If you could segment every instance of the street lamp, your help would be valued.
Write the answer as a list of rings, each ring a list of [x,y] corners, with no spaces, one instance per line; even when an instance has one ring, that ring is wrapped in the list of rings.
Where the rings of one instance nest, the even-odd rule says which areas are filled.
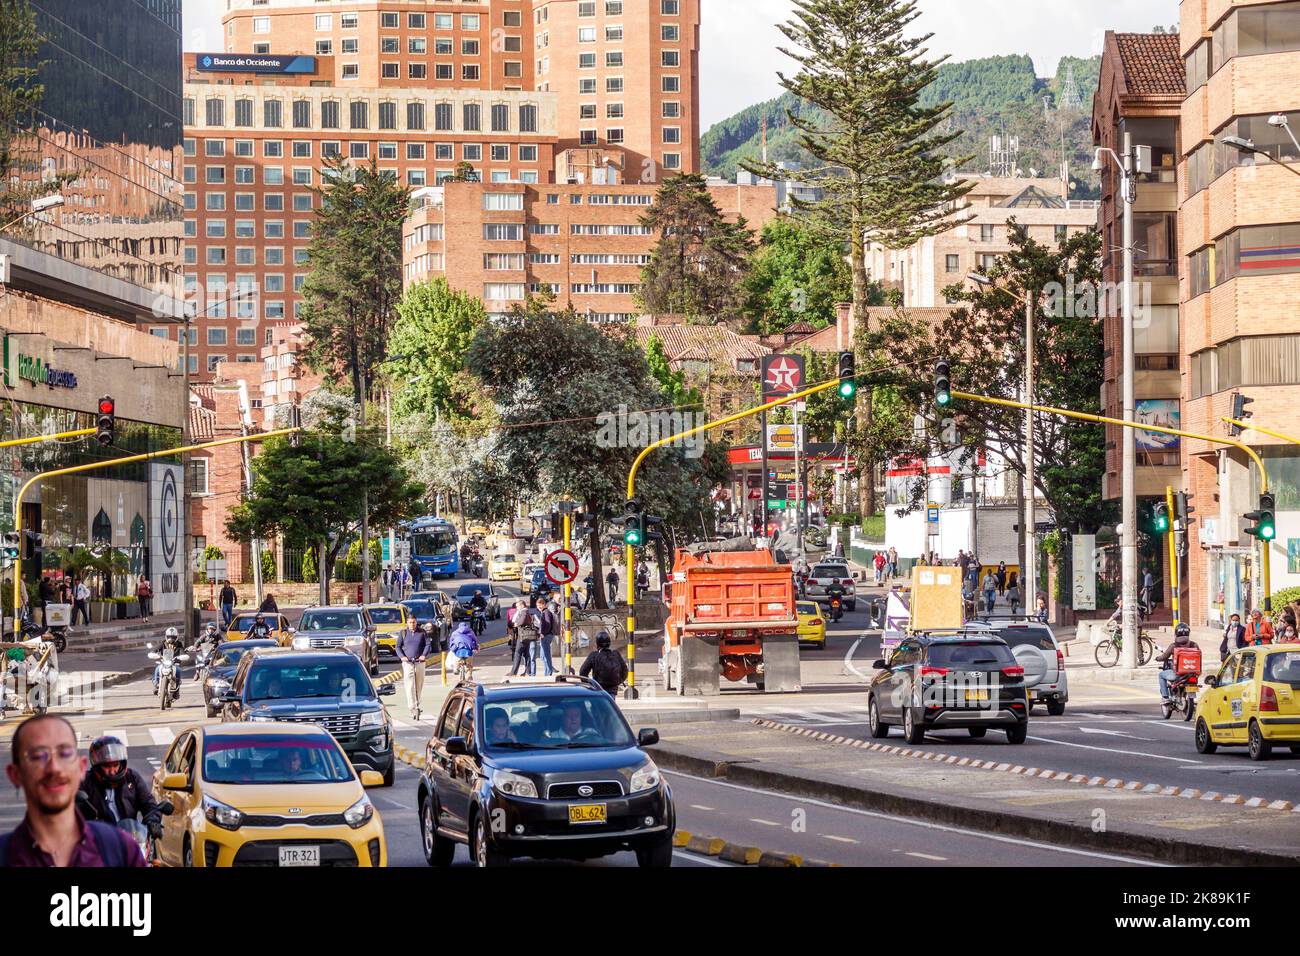
[[[1036,543],[1035,539],[1036,517],[1036,476],[1034,414],[1032,410],[1027,409],[1025,413],[1025,476],[1028,492],[1026,500],[1025,527],[1022,531],[1024,543],[1025,565],[1022,569],[1022,580],[1026,593],[1026,607],[1032,607],[1037,594]],[[1034,402],[1034,360],[1035,352],[1034,297],[1026,293],[1011,293],[1014,297],[1022,300],[1025,306],[1025,346],[1026,352],[1024,376],[1025,403],[1032,406]],[[969,273],[967,279],[985,288],[993,288],[995,284],[992,278],[982,273]],[[972,499],[977,485],[972,481]]]
[[[1297,139],[1289,124],[1289,117],[1284,113],[1278,113],[1270,116],[1268,120],[1269,125],[1275,127],[1285,129],[1299,153],[1300,153],[1300,143]]]
[[[29,209],[20,215],[0,226],[0,232],[29,217],[40,213],[46,210],[64,205],[65,199],[61,193],[55,193],[32,200],[29,204]]]
[[[1257,147],[1252,140],[1233,135],[1225,137],[1220,141],[1225,145],[1244,153],[1249,153],[1264,156],[1296,175],[1300,177],[1300,170],[1293,165],[1281,162],[1266,151]],[[1296,138],[1290,129],[1285,116],[1278,114],[1269,118],[1270,125],[1279,126],[1286,128],[1294,143]],[[1282,122],[1274,124],[1273,120],[1280,118]],[[1300,150],[1300,143],[1296,146]]]

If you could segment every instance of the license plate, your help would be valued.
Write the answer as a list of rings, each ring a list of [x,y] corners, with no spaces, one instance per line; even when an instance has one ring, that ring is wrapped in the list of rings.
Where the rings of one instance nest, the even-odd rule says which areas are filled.
[[[284,846],[279,848],[279,866],[284,867],[309,866],[320,866],[320,846]]]
[[[607,822],[607,803],[570,805],[568,809],[570,824],[579,824],[602,823]]]
[[[968,689],[966,692],[966,701],[987,701],[989,698],[989,691],[986,689]]]

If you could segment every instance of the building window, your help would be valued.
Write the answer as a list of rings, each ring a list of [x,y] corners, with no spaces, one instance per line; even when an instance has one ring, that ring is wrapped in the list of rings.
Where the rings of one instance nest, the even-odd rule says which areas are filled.
[[[277,140],[265,140],[263,143],[263,156],[266,158],[278,158],[283,156],[283,141]]]
[[[408,54],[413,55],[420,55],[422,56],[427,54],[427,41],[423,38],[408,38]]]
[[[680,93],[680,78],[677,76],[662,76],[661,91],[667,93]]]
[[[679,15],[679,0],[661,0],[661,15],[666,16],[675,16]]]
[[[399,14],[395,12],[385,12],[381,14],[381,27],[387,29],[397,29],[399,26]]]
[[[385,79],[396,79],[400,78],[400,63],[391,62],[386,62],[381,64],[381,77]]]
[[[209,157],[219,158],[225,156],[225,141],[221,139],[209,139],[205,141],[205,155]]]
[[[355,79],[359,77],[359,65],[354,63],[342,64],[342,79]]]
[[[590,104],[580,104],[580,111],[579,120],[595,120],[597,113],[597,106],[594,102]]]
[[[462,148],[462,158],[467,161],[472,161],[477,162],[482,160],[482,148],[481,144],[464,144]]]
[[[515,223],[485,223],[483,227],[484,241],[509,241],[518,242],[523,240],[523,225]],[[558,226],[555,233],[558,234]]]
[[[234,140],[234,156],[242,158],[249,158],[254,156],[254,145],[252,140]]]
[[[425,156],[425,147],[423,143],[407,143],[407,159],[414,161],[424,160]]]
[[[476,39],[462,39],[462,56],[479,56],[479,41]]]
[[[224,126],[224,112],[225,100],[217,98],[208,98],[205,103],[205,113],[206,125],[210,127],[219,127]]]
[[[677,144],[681,142],[680,127],[664,127],[662,131],[663,138],[663,142],[669,144]]]
[[[235,126],[240,127],[253,127],[253,100],[249,99],[237,99],[235,102]]]
[[[418,79],[422,80],[427,78],[427,68],[426,64],[413,62],[408,64],[408,79]]]
[[[322,129],[340,129],[340,105],[338,101],[330,100],[321,102],[320,123]]]
[[[490,112],[491,130],[494,132],[509,132],[509,106],[505,104],[495,104],[491,106]]]
[[[665,67],[676,68],[680,66],[680,55],[678,51],[674,50],[665,50],[661,52],[661,66]]]
[[[225,328],[215,327],[211,327],[207,329],[207,344],[210,346],[225,346],[227,343],[227,334]]]
[[[675,170],[681,168],[681,155],[678,153],[665,153],[663,156],[663,164],[665,169]]]
[[[520,162],[529,163],[535,163],[538,159],[538,149],[536,145],[521,145],[519,148],[519,158]]]
[[[406,125],[408,130],[423,130],[425,127],[425,111],[424,104],[420,102],[408,102],[406,109]]]
[[[596,66],[596,54],[593,52],[589,53],[580,53],[579,58],[579,69],[594,69]]]
[[[623,54],[621,51],[607,51],[605,58],[605,65],[609,68],[620,68],[624,65]]]
[[[945,271],[948,273],[957,273],[960,269],[960,255],[948,254],[945,257]]]
[[[392,102],[380,102],[378,109],[378,128],[382,130],[397,130],[397,104]]]
[[[282,103],[278,100],[263,100],[263,126],[269,128],[278,128],[282,126]]]
[[[480,78],[480,67],[476,64],[472,65],[462,65],[462,80],[467,81],[478,81]]]
[[[442,81],[449,81],[454,79],[454,69],[452,64],[446,63],[435,64],[435,79]]]
[[[674,24],[672,25],[663,25],[661,28],[661,40],[665,42],[678,42],[680,38],[680,27]]]
[[[300,129],[312,129],[312,104],[310,100],[294,100],[292,108],[292,113],[293,127]]]
[[[675,119],[680,117],[680,102],[676,101],[664,101],[662,104],[662,118]]]
[[[252,24],[252,32],[255,34],[266,34],[270,32],[270,17],[254,17]]]
[[[332,40],[325,39],[315,41],[315,51],[318,56],[332,55]]]
[[[448,143],[439,143],[434,145],[434,159],[441,161],[450,161],[454,159],[454,144]]]
[[[349,107],[350,109],[350,127],[355,130],[363,130],[368,129],[368,112],[369,102],[362,100],[350,101]]]
[[[333,19],[332,14],[315,15],[315,29],[319,32],[327,32],[333,30]]]
[[[474,103],[467,103],[463,105],[463,131],[481,131],[481,105]]]
[[[493,144],[491,147],[491,160],[494,162],[510,162],[510,147],[506,144]]]
[[[312,155],[312,142],[308,140],[300,141],[294,140],[291,145],[291,154],[293,158],[310,158]]]
[[[624,142],[624,130],[621,128],[609,128],[606,132],[606,141],[610,144],[620,144]]]

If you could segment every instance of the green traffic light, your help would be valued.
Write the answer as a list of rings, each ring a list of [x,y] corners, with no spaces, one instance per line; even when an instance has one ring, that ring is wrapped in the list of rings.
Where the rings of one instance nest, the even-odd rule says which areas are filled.
[[[938,391],[935,397],[936,404],[942,407],[946,407],[951,404],[952,397],[950,393],[946,391]]]
[[[1276,532],[1274,525],[1270,524],[1264,524],[1259,527],[1258,537],[1263,540],[1272,540],[1275,538]]]
[[[641,535],[638,529],[632,528],[625,531],[624,538],[625,544],[633,546],[640,546],[641,542]]]
[[[845,398],[852,398],[856,392],[856,382],[847,379],[840,382],[839,387],[839,394]]]

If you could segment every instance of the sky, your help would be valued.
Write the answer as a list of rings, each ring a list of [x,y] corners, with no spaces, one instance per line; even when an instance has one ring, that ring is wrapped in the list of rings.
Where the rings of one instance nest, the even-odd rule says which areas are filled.
[[[948,55],[955,61],[995,55],[1029,53],[1040,76],[1054,76],[1057,60],[1064,55],[1085,57],[1100,54],[1105,30],[1148,32],[1156,25],[1173,26],[1178,22],[1178,0],[919,0],[921,15],[914,25],[919,33],[934,33],[928,45],[932,56]],[[701,49],[701,125],[703,129],[746,107],[781,94],[777,70],[792,70],[792,62],[776,50],[786,40],[776,26],[790,18],[794,0],[702,0],[703,14]],[[183,0],[186,51],[221,50],[220,17],[226,0]]]

